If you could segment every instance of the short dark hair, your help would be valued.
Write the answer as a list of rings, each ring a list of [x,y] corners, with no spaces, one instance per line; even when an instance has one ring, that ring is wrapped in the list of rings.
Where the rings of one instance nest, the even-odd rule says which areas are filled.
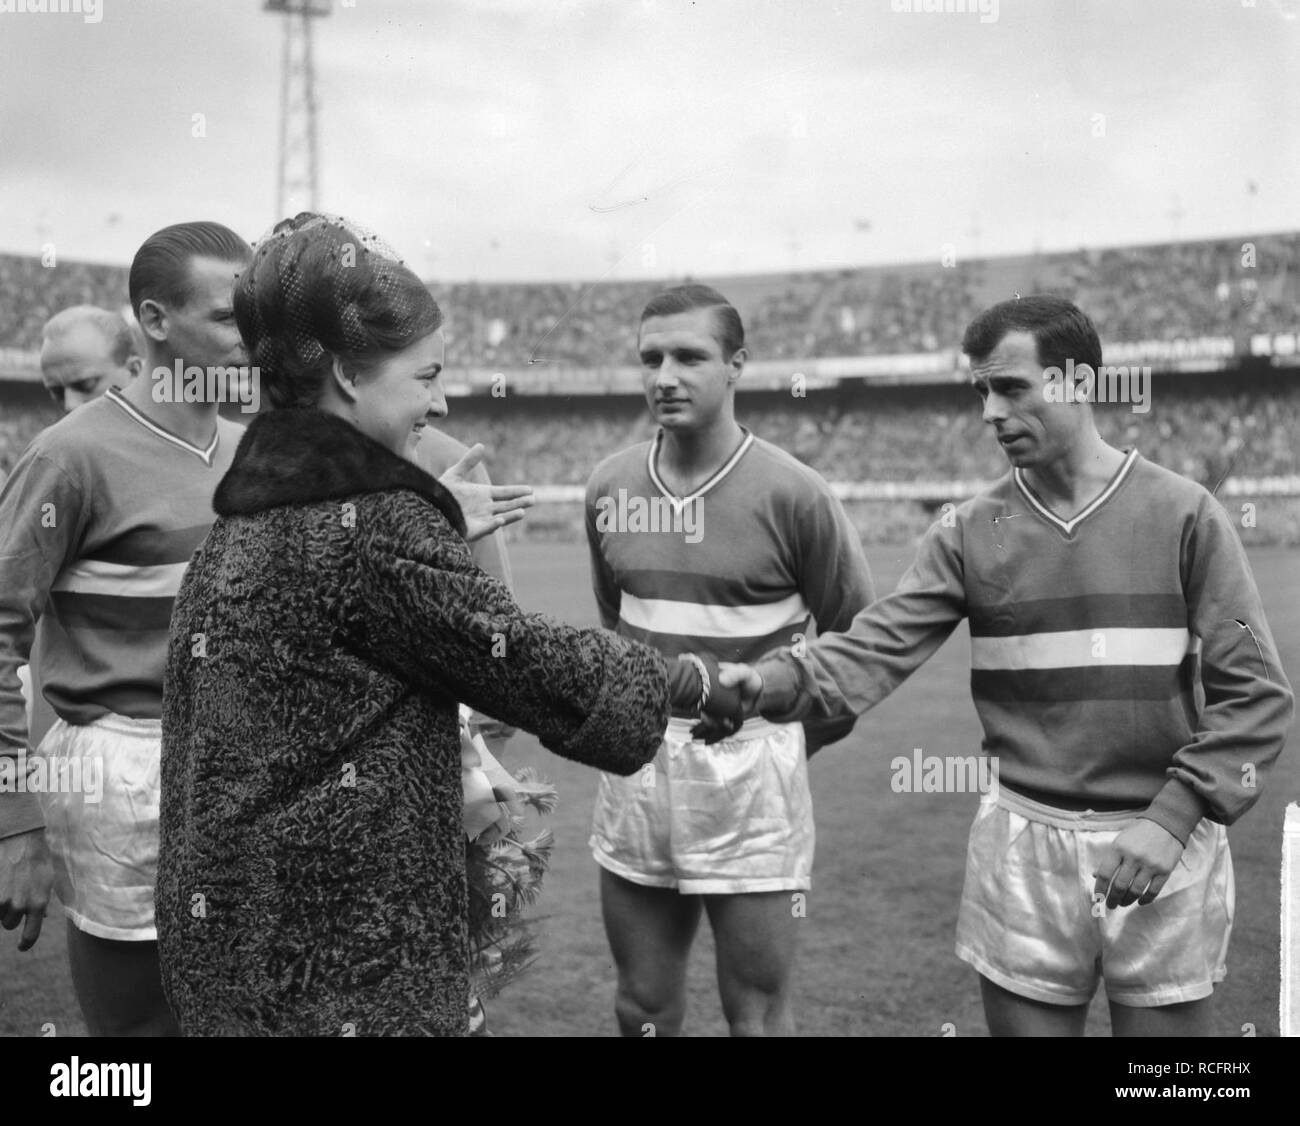
[[[275,231],[258,245],[252,262],[237,280],[234,293],[234,316],[251,361],[258,369],[272,406],[279,408],[315,406],[335,358],[348,368],[366,370],[442,327],[443,313],[427,287],[374,236],[333,216],[305,212],[276,226]]]
[[[744,347],[744,329],[739,313],[722,294],[706,285],[693,283],[673,287],[658,294],[649,301],[641,314],[640,324],[653,317],[671,316],[699,309],[708,309],[714,311],[715,335],[721,347],[723,360],[728,362],[736,352]]]
[[[155,300],[176,308],[184,307],[192,297],[191,261],[198,257],[208,257],[220,260],[244,263],[251,257],[252,249],[244,239],[228,227],[212,221],[196,221],[169,226],[152,234],[135,254],[129,273],[129,292],[132,310],[138,320],[142,303],[146,300]]]
[[[966,329],[962,341],[962,350],[974,362],[984,361],[1010,331],[1029,332],[1035,340],[1038,364],[1045,368],[1054,366],[1064,370],[1068,358],[1077,366],[1087,363],[1095,372],[1102,364],[1102,349],[1099,336],[1092,320],[1070,301],[1056,296],[1033,295],[1001,302],[980,313]]]

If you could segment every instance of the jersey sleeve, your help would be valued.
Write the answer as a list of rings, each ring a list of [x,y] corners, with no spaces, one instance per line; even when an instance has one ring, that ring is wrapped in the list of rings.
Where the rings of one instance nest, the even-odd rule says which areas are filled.
[[[801,588],[820,635],[847,630],[858,613],[875,600],[875,590],[869,566],[858,535],[843,507],[823,482],[811,503],[797,507],[795,540]],[[849,735],[856,721],[855,715],[828,718],[810,718],[803,721],[808,755]]]
[[[88,517],[82,490],[65,468],[33,444],[23,454],[0,494],[0,760],[11,759],[13,764],[0,761],[0,771],[21,770],[27,739],[27,709],[17,670],[30,659],[36,622],[46,605],[53,583],[67,561],[75,557]],[[36,795],[6,787],[0,791],[0,838],[40,828],[44,823]]]
[[[597,527],[596,499],[600,491],[600,486],[594,474],[587,486],[585,502],[585,527],[590,556],[591,573],[593,589],[601,622],[605,629],[614,630],[618,623],[621,600],[621,591],[604,557]]]
[[[1264,776],[1281,752],[1294,712],[1294,696],[1283,670],[1244,549],[1224,509],[1207,494],[1184,548],[1183,577],[1190,633],[1201,642],[1200,674],[1205,700],[1192,740],[1174,753],[1166,783],[1144,814],[1185,843],[1201,816],[1229,825],[1257,801]]]
[[[759,712],[774,722],[856,716],[883,700],[937,650],[966,613],[960,522],[952,528],[934,524],[923,539],[917,557],[894,592],[859,611],[846,630],[819,637],[800,652],[787,648],[755,665],[764,682]]]

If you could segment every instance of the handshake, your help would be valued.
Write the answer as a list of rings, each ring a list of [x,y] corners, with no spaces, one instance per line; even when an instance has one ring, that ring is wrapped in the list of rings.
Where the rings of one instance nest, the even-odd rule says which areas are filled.
[[[763,685],[760,675],[750,665],[715,662],[712,658],[687,653],[679,657],[670,671],[670,692],[673,709],[699,712],[701,721],[692,728],[692,737],[712,745],[737,733],[745,720],[757,714]]]

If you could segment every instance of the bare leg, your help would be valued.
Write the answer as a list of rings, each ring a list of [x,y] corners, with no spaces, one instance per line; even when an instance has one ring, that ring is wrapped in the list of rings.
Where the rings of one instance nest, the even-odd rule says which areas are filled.
[[[1015,994],[994,983],[981,975],[980,982],[985,1015],[990,1035],[996,1037],[1082,1037],[1084,1032],[1089,1004],[1069,1006],[1044,1003]]]
[[[1194,1001],[1153,1007],[1128,1006],[1111,1002],[1110,1007],[1113,1035],[1117,1037],[1145,1037],[1160,1036],[1183,1037],[1203,1037],[1212,1035],[1213,996]]]
[[[602,868],[600,885],[604,923],[618,973],[616,1013],[622,1036],[680,1036],[685,1013],[685,991],[688,957],[702,909],[698,896],[683,896],[673,889],[645,887],[624,879]]]
[[[67,943],[74,990],[90,1035],[98,1037],[178,1036],[181,1032],[167,1005],[162,987],[157,942],[113,941],[86,934],[68,921]]]
[[[706,896],[706,907],[715,936],[719,991],[732,1036],[794,1036],[795,1030],[790,1001],[790,982],[796,948],[798,921],[791,909],[791,891]]]

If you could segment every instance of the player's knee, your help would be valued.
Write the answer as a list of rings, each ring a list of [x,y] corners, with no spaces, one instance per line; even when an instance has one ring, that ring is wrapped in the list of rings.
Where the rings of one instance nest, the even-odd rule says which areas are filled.
[[[794,1034],[793,1018],[787,996],[783,990],[773,993],[750,992],[725,1007],[731,1037],[756,1037]]]
[[[733,978],[725,983],[722,992],[723,1010],[733,1037],[793,1034],[793,1027],[787,986],[788,978],[785,974],[773,973],[740,980]]]
[[[674,1036],[679,1034],[684,1019],[685,999],[674,991],[651,986],[647,983],[621,982],[616,995],[615,1008],[620,1030],[624,1036]]]

